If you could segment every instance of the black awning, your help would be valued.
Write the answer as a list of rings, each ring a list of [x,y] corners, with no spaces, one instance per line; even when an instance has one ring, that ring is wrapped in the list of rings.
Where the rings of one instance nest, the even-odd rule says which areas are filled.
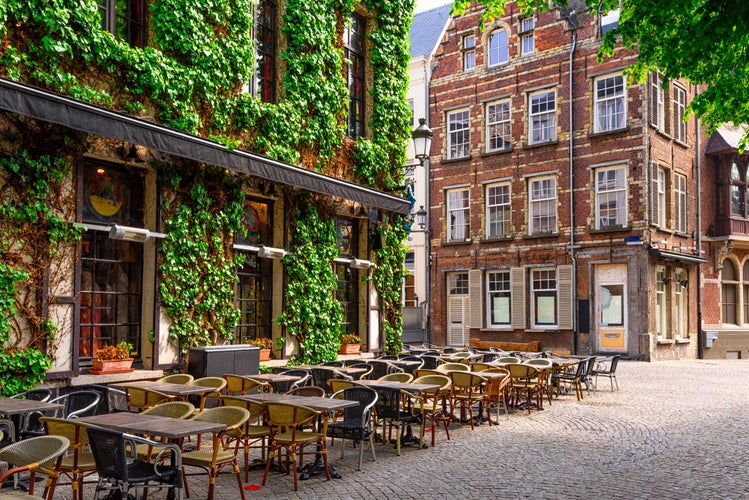
[[[233,171],[258,177],[313,192],[362,203],[369,206],[404,214],[410,213],[410,204],[408,200],[295,166],[236,149],[230,150],[224,145],[127,115],[89,104],[41,89],[0,78],[0,109],[67,127],[76,130],[140,145],[158,151],[216,166],[224,167]]]
[[[695,265],[707,263],[707,259],[693,255],[666,251],[655,248],[649,248],[649,254],[656,257],[660,260],[666,261],[670,260],[675,261],[679,261]]]

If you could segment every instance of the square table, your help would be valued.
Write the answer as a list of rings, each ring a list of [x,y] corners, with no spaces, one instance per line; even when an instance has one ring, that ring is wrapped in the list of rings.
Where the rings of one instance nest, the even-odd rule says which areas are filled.
[[[240,399],[244,399],[262,404],[273,402],[285,403],[299,406],[303,406],[318,411],[329,412],[360,405],[357,401],[352,401],[334,398],[314,397],[310,397],[291,395],[280,393],[259,393],[240,396],[236,396]]]
[[[123,412],[104,414],[80,418],[76,421],[83,423],[127,433],[153,436],[176,440],[192,435],[221,431],[226,428],[225,424],[210,422],[180,419],[139,413]]]
[[[111,385],[118,387],[137,387],[159,392],[169,395],[182,397],[192,395],[200,395],[214,392],[216,388],[196,385],[180,384],[152,381],[133,381],[131,382],[120,382]]]
[[[273,383],[290,382],[295,382],[301,379],[301,377],[292,375],[279,374],[269,373],[264,374],[250,375],[240,375],[238,376],[252,380],[263,382]]]
[[[27,399],[0,397],[0,415],[7,415],[5,416],[17,415],[21,416],[21,424],[23,427],[23,423],[29,414],[36,412],[42,412],[61,409],[65,406],[61,403],[53,403]],[[16,431],[15,424],[10,420],[3,420],[8,427],[10,440],[15,442],[16,436]]]
[[[428,391],[436,390],[442,387],[438,384],[427,384],[381,380],[356,380],[357,384],[373,388],[383,388],[401,390],[418,394],[418,393]]]

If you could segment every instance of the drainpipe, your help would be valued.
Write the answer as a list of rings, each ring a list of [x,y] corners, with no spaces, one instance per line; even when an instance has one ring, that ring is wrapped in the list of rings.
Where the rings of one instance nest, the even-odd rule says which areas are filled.
[[[577,312],[577,295],[576,284],[577,264],[575,256],[575,227],[574,180],[574,154],[573,150],[574,142],[573,115],[573,58],[576,47],[577,35],[575,30],[572,34],[572,42],[569,59],[569,171],[570,193],[570,257],[573,265],[572,282],[573,296],[576,298],[573,301],[572,322],[573,330],[573,351],[576,355],[578,351]]]
[[[424,164],[425,173],[424,180],[424,188],[425,196],[424,200],[426,209],[425,228],[426,232],[423,233],[424,242],[425,264],[424,270],[425,272],[425,298],[426,302],[424,323],[426,342],[431,344],[431,332],[430,328],[431,312],[431,261],[430,257],[431,247],[431,216],[430,193],[430,158],[426,157]],[[424,101],[425,119],[428,127],[430,124],[430,118],[429,101],[432,55],[430,54],[424,65],[424,84],[425,92]]]
[[[696,245],[697,257],[701,256],[701,190],[702,192],[701,183],[701,122],[698,117],[696,120],[696,146],[697,154],[696,169],[697,185],[696,228]],[[702,326],[702,312],[701,308],[702,298],[702,281],[701,264],[696,265],[697,281],[697,295],[696,300],[697,306],[698,332],[698,359],[704,359],[704,332]],[[695,92],[699,95],[699,87]]]

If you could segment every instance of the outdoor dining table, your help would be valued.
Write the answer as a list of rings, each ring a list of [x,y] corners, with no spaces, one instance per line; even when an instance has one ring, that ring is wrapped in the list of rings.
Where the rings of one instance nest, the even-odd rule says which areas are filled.
[[[11,398],[5,397],[0,397],[0,415],[10,416],[15,415],[21,416],[22,420],[29,414],[35,412],[41,412],[60,409],[65,406],[60,403],[51,403],[28,399]],[[9,427],[10,441],[15,441],[16,433],[15,426],[11,420],[3,422]]]
[[[324,368],[331,369],[343,374],[351,376],[355,376],[367,372],[367,368],[349,367],[323,366],[324,365],[303,365],[301,366],[294,366],[289,368],[308,370],[312,368]]]
[[[269,373],[264,374],[248,375],[238,375],[244,378],[256,381],[272,383],[291,382],[295,382],[301,379],[301,377],[292,375],[279,374]]]
[[[164,394],[183,397],[191,395],[201,395],[216,391],[216,389],[212,387],[201,386],[197,385],[181,384],[152,381],[131,381],[129,382],[119,382],[111,385],[118,387],[135,387],[144,388],[155,391],[160,392]]]
[[[83,423],[127,433],[153,436],[176,440],[192,435],[196,435],[223,430],[226,426],[220,423],[180,419],[176,418],[128,412],[116,412],[118,413],[103,414],[80,418],[76,421]]]
[[[378,380],[360,380],[356,381],[357,384],[373,388],[374,389],[381,388],[401,390],[417,394],[422,392],[439,389],[441,386],[438,384],[428,384],[382,380]]]

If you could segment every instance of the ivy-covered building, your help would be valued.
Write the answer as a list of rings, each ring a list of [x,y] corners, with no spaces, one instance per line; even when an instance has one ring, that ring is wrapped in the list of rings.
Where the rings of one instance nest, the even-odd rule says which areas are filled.
[[[3,394],[15,393],[43,377],[83,381],[98,347],[128,341],[138,369],[163,370],[181,366],[184,354],[191,346],[273,339],[274,356],[315,362],[335,357],[343,333],[358,333],[369,352],[400,349],[405,223],[410,207],[400,191],[410,130],[407,99],[408,37],[414,1],[230,0],[208,3],[197,0],[86,0],[57,4],[39,0],[10,0],[0,5],[0,272],[0,323]]]

